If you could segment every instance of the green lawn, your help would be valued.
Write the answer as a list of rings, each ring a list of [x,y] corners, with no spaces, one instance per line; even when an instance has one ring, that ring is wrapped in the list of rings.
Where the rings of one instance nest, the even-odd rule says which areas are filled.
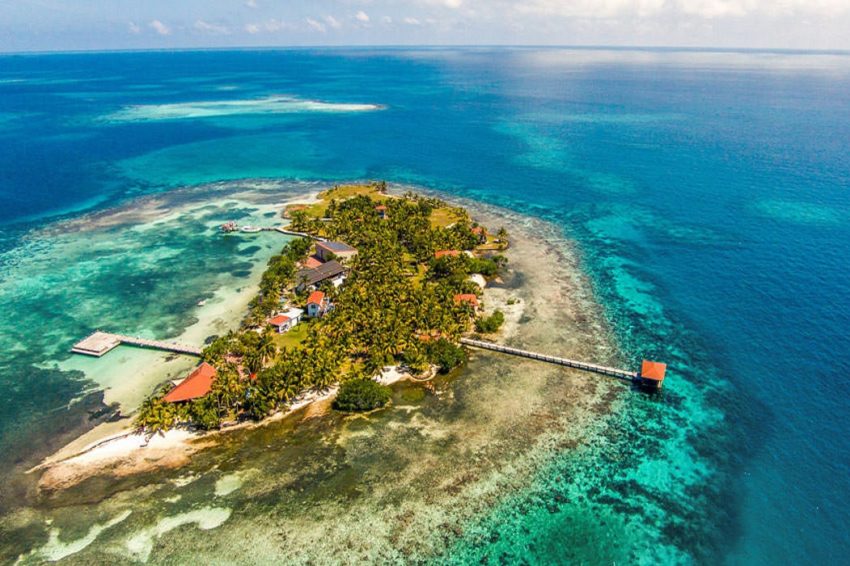
[[[431,227],[447,227],[463,219],[464,218],[464,214],[456,209],[448,207],[438,208],[432,211],[430,218]]]
[[[302,322],[288,332],[283,334],[274,333],[274,338],[275,344],[280,351],[284,347],[289,348],[297,348],[306,339],[310,323],[308,322]]]

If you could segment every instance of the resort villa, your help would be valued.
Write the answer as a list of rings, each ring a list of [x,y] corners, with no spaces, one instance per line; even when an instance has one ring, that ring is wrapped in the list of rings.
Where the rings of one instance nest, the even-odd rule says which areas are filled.
[[[326,241],[321,241],[316,243],[316,256],[321,260],[326,262],[334,259],[338,259],[344,261],[354,257],[357,253],[356,249],[342,242]]]
[[[311,318],[318,318],[327,313],[330,307],[330,303],[328,297],[321,291],[315,291],[310,294],[307,303],[307,316]]]
[[[288,331],[301,322],[301,319],[304,313],[302,309],[291,307],[287,311],[279,313],[268,321],[269,325],[275,327],[278,333],[282,334]]]
[[[306,268],[297,272],[296,277],[296,290],[300,292],[306,289],[311,290],[315,290],[318,285],[326,281],[330,282],[336,287],[342,284],[345,278],[345,268],[337,260],[331,260],[314,268]]]
[[[189,401],[205,396],[210,392],[213,380],[215,379],[217,372],[213,366],[205,362],[203,362],[188,376],[176,385],[164,398],[165,402],[173,403]]]

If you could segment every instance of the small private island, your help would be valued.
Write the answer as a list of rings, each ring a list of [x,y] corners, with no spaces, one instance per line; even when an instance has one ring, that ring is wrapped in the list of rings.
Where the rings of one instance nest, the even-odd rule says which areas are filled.
[[[343,411],[368,411],[387,405],[392,395],[380,378],[388,368],[397,367],[413,379],[427,380],[437,373],[447,373],[466,361],[465,345],[623,379],[646,391],[660,391],[667,371],[664,363],[644,361],[640,373],[507,347],[471,335],[496,333],[506,318],[499,309],[484,315],[482,296],[487,283],[498,276],[508,260],[500,253],[508,248],[508,234],[503,226],[494,233],[473,221],[467,211],[438,199],[409,192],[400,196],[388,195],[385,182],[337,186],[319,194],[314,203],[288,205],[282,214],[290,224],[273,230],[297,237],[270,259],[248,311],[238,330],[210,338],[203,350],[172,343],[97,332],[74,346],[74,352],[100,357],[121,343],[201,356],[202,362],[184,379],[164,384],[141,405],[134,422],[138,431],[149,435],[164,432],[178,425],[210,430],[245,421],[258,421],[285,410],[312,392],[339,387],[332,406]],[[225,235],[245,231],[230,221],[220,228]]]
[[[387,195],[385,183],[337,186],[320,194],[315,204],[288,206],[283,214],[290,221],[286,232],[304,235],[286,244],[280,254],[271,258],[261,280],[260,289],[239,329],[213,339],[201,352],[202,363],[182,381],[165,384],[141,405],[135,425],[150,435],[183,423],[207,430],[243,420],[260,420],[285,408],[306,391],[341,385],[333,406],[341,410],[371,410],[389,402],[389,389],[374,379],[388,366],[400,366],[413,377],[426,377],[436,372],[446,373],[464,362],[466,354],[460,343],[461,337],[476,327],[495,332],[504,319],[502,312],[481,315],[482,287],[499,273],[507,260],[499,253],[509,245],[504,228],[492,233],[473,222],[466,210],[433,198],[410,193],[400,196]],[[222,227],[223,232],[239,232],[231,222]]]

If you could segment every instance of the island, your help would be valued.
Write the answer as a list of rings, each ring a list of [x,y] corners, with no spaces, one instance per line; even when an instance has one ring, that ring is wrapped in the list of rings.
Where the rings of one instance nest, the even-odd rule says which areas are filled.
[[[371,410],[385,405],[390,398],[383,377],[388,370],[418,379],[453,370],[467,359],[459,338],[471,331],[490,333],[497,331],[505,318],[500,310],[483,316],[481,297],[488,280],[497,277],[507,260],[500,252],[508,246],[507,231],[500,227],[494,234],[475,222],[464,208],[450,205],[440,199],[412,193],[389,195],[384,182],[336,186],[319,194],[314,203],[288,205],[282,214],[289,219],[288,233],[300,234],[270,259],[249,310],[239,329],[214,338],[201,352],[202,363],[181,382],[164,384],[142,404],[134,421],[138,431],[152,436],[180,425],[208,431],[248,420],[260,421],[287,408],[310,392],[325,392],[342,385],[337,410]],[[223,233],[235,233],[233,223],[222,226]]]

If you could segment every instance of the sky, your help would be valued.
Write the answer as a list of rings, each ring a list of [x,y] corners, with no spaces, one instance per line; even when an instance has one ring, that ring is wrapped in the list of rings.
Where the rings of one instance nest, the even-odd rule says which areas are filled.
[[[671,46],[725,48],[850,49],[850,0],[0,0],[0,52],[37,51],[344,45],[570,45]]]

